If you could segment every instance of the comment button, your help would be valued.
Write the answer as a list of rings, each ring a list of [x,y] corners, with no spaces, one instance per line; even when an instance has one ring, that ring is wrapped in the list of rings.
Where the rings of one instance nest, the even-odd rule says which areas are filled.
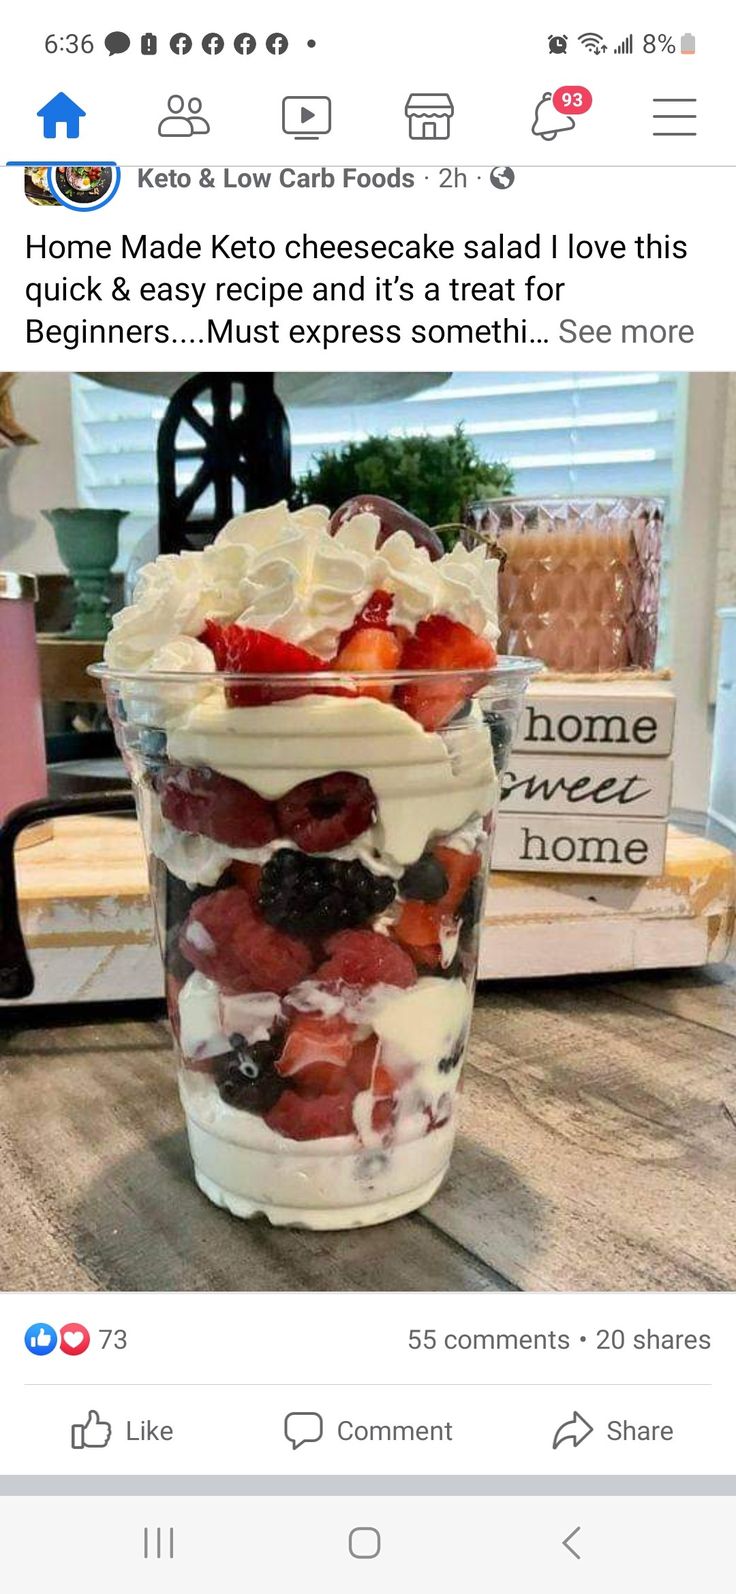
[[[304,1444],[319,1442],[323,1436],[323,1420],[320,1414],[315,1412],[290,1412],[285,1416],[284,1427],[285,1437],[295,1451]]]

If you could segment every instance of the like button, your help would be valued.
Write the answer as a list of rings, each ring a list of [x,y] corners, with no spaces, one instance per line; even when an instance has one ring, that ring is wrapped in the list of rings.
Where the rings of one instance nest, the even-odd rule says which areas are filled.
[[[111,1435],[111,1426],[108,1422],[101,1420],[98,1412],[93,1409],[89,1411],[86,1423],[73,1424],[71,1430],[71,1447],[77,1449],[88,1448],[103,1448],[108,1445]]]
[[[31,1325],[27,1330],[24,1337],[24,1342],[28,1351],[37,1356],[45,1356],[53,1352],[57,1344],[57,1333],[52,1326],[46,1323],[39,1322]]]

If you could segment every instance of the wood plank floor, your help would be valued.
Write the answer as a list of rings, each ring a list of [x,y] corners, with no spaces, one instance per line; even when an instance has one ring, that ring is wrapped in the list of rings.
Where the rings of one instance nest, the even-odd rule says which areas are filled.
[[[214,1209],[193,1185],[165,1024],[156,1018],[86,1016],[84,1023],[37,1012],[0,1028],[0,1283],[6,1289],[399,1290],[736,1289],[736,965],[727,964],[689,973],[487,987],[479,993],[462,1109],[462,1129],[448,1183],[424,1212],[381,1228],[333,1235],[274,1230],[261,1220],[243,1224]]]

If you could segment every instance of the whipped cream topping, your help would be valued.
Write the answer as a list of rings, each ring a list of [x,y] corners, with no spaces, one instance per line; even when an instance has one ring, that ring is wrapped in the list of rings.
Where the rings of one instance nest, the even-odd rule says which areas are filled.
[[[450,750],[440,735],[428,732],[400,709],[371,697],[343,698],[308,694],[296,700],[254,707],[226,708],[216,695],[196,705],[170,725],[168,737],[169,758],[184,764],[203,764],[243,783],[267,799],[279,798],[300,782],[344,769],[361,774],[370,782],[378,803],[378,821],[373,836],[381,850],[402,866],[415,861],[424,852],[429,836],[455,831],[473,817],[484,814],[492,804],[496,779],[488,734],[481,718],[467,717]]]
[[[131,604],[114,616],[104,655],[111,668],[135,670],[207,670],[198,648],[187,647],[178,656],[169,650],[176,639],[198,639],[208,618],[265,631],[307,649],[325,661],[335,657],[341,633],[349,627],[373,591],[384,589],[394,594],[392,619],[410,630],[432,613],[441,613],[495,642],[497,638],[497,561],[487,558],[483,545],[469,552],[461,544],[433,563],[406,531],[396,531],[378,548],[380,519],[371,513],[358,514],[331,536],[328,531],[329,511],[319,505],[292,512],[282,503],[234,517],[204,551],[161,556],[141,570]]]

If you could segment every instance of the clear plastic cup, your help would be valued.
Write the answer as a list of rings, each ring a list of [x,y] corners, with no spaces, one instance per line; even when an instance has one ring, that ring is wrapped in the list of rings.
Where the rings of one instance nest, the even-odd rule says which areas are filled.
[[[278,676],[131,674],[98,667],[120,749],[131,775],[147,855],[183,1104],[197,1184],[212,1201],[242,1218],[263,1212],[273,1223],[331,1230],[378,1223],[421,1207],[436,1192],[447,1171],[456,1128],[457,1102],[470,1024],[494,812],[525,689],[536,663],[513,657],[486,671]]]

